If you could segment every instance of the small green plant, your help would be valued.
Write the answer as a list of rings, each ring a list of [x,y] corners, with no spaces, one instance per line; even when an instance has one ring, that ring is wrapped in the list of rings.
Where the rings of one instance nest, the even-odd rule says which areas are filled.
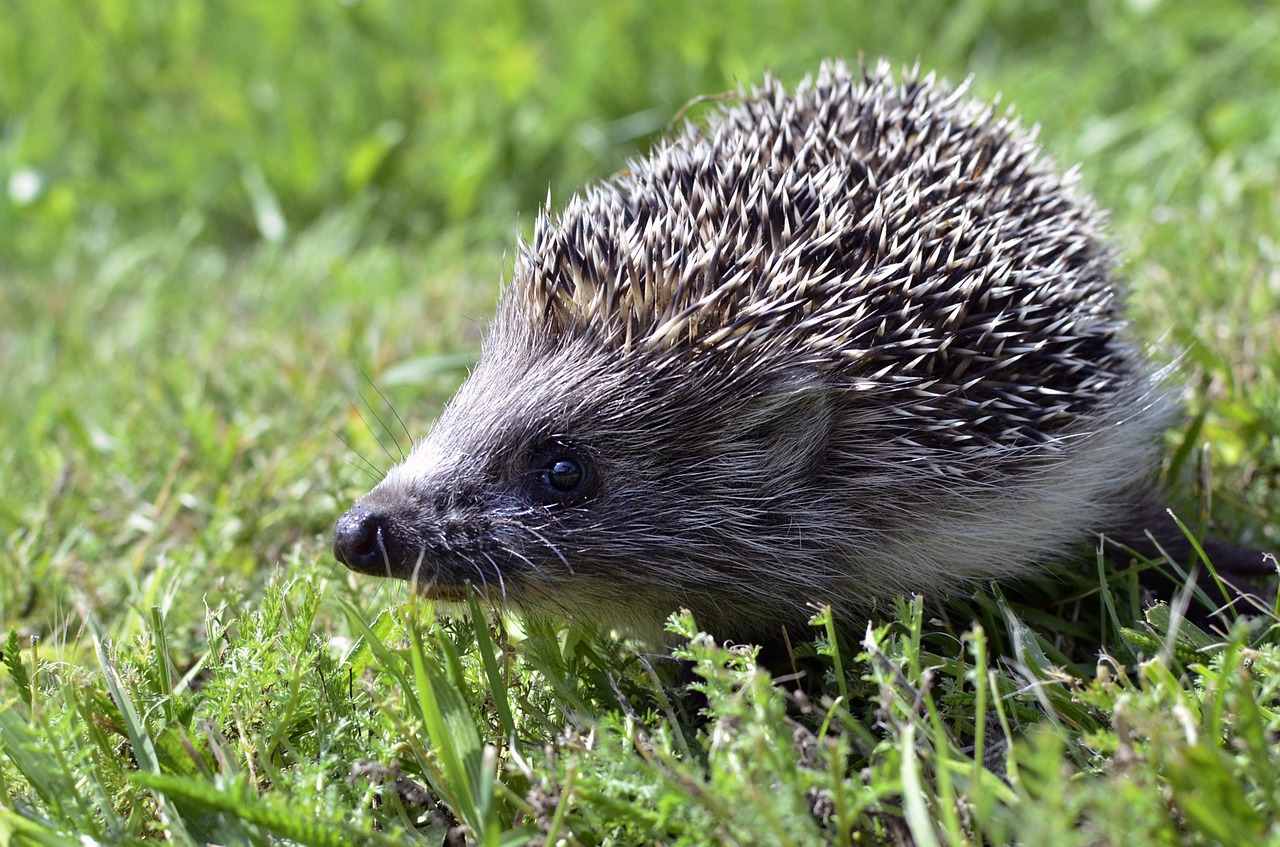
[[[1280,811],[1280,786],[1271,776],[1271,738],[1279,726],[1274,631],[1242,620],[1221,640],[1185,622],[1175,632],[1161,613],[1123,636],[1139,654],[1158,644],[1166,648],[1129,667],[1104,655],[1088,677],[1051,662],[1048,638],[1020,622],[1007,600],[995,600],[1017,652],[997,663],[981,624],[957,636],[926,622],[922,600],[902,603],[856,647],[837,644],[827,612],[815,617],[817,676],[776,677],[760,664],[756,648],[717,644],[685,614],[670,621],[676,647],[669,655],[640,653],[602,635],[535,626],[518,638],[489,622],[472,599],[470,616],[442,618],[418,602],[369,622],[348,602],[338,604],[355,638],[340,655],[315,636],[316,611],[325,605],[325,582],[299,578],[272,584],[261,608],[229,621],[210,611],[211,650],[196,672],[179,681],[165,674],[161,615],[126,658],[91,625],[99,662],[96,672],[45,661],[34,671],[13,633],[4,652],[11,684],[33,695],[0,711],[4,786],[15,806],[0,821],[13,838],[68,844],[76,833],[111,843],[133,843],[161,833],[179,843],[280,838],[299,844],[390,843],[413,832],[443,838],[455,830],[476,844],[733,843],[841,844],[910,841],[919,844],[1004,843],[1033,836],[1047,844],[1150,843],[1258,843]]]

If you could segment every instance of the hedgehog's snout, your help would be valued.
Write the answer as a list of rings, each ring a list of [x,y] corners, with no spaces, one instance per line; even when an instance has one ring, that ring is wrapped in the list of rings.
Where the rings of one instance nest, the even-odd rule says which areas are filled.
[[[336,558],[353,571],[365,574],[391,576],[391,563],[399,559],[398,552],[389,548],[397,544],[392,534],[387,516],[381,511],[357,505],[346,512],[336,523],[333,539],[333,551]]]
[[[339,518],[334,527],[332,545],[334,557],[353,571],[363,574],[435,584],[460,582],[459,569],[467,567],[465,553],[487,540],[488,522],[483,519],[483,500],[471,490],[448,485],[435,476],[423,476],[420,469],[411,474],[396,468],[386,479]]]

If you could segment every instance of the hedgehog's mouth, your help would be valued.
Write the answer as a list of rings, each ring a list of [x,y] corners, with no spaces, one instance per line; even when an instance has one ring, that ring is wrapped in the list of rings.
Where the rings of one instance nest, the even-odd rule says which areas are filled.
[[[410,580],[412,588],[419,596],[432,601],[452,603],[462,603],[466,601],[466,589],[464,585],[434,583],[417,580]],[[478,593],[483,593],[483,589],[478,589]]]
[[[399,518],[397,512],[385,510],[373,505],[356,504],[335,525],[333,544],[334,557],[353,571],[366,575],[402,580],[420,597],[441,602],[462,604],[468,600],[468,585],[482,601],[492,604],[505,604],[512,584],[512,569],[486,540],[472,537],[443,539],[440,532],[427,539],[412,525]]]
[[[428,552],[424,550],[422,555],[415,560],[406,561],[391,573],[383,575],[409,584],[411,590],[420,597],[433,601],[459,604],[467,602],[468,587],[484,602],[494,602],[496,597],[505,597],[506,580],[497,572],[491,575],[478,571],[468,571],[469,578],[458,573],[445,561],[439,561]]]

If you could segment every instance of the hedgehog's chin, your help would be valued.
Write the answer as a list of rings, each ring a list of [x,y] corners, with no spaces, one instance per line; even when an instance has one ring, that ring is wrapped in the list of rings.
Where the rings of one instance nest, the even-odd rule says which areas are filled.
[[[411,590],[421,598],[438,602],[453,603],[466,603],[466,590],[464,585],[445,584],[420,581],[410,581]]]
[[[506,604],[500,589],[494,586],[477,585],[469,582],[457,583],[446,583],[410,580],[410,588],[419,597],[439,603],[462,606],[467,604],[469,587],[479,601],[487,606],[500,607]]]

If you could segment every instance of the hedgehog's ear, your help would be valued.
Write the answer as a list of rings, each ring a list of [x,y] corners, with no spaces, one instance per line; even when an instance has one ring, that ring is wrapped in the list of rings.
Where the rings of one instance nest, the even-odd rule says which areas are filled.
[[[826,454],[833,421],[833,393],[830,387],[810,374],[792,374],[756,398],[755,404],[744,417],[743,422],[748,428],[747,438],[767,475],[774,479],[791,478],[798,474],[808,476],[818,467]]]

